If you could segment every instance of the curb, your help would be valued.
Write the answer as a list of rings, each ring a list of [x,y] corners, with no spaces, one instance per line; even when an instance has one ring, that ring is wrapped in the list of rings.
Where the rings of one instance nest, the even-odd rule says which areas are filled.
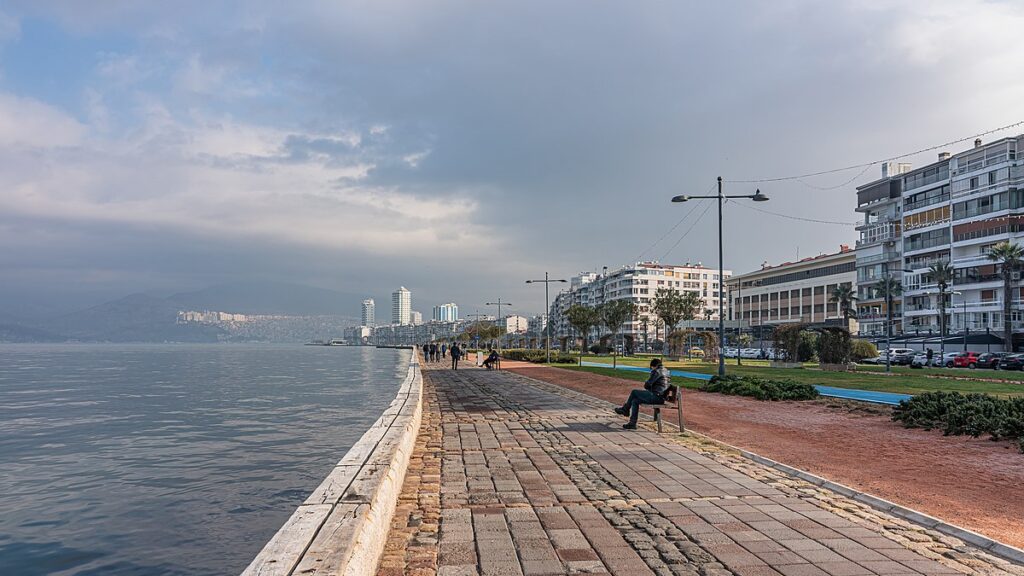
[[[298,573],[317,574],[371,575],[375,572],[383,551],[418,433],[422,416],[422,376],[414,349],[407,374],[394,400],[378,419],[352,447],[266,544],[243,572],[242,576],[286,576]]]
[[[721,446],[734,450],[747,459],[805,481],[813,485],[824,488],[864,504],[902,519],[959,539],[1002,559],[1024,566],[1024,550],[1006,544],[915,510],[784,464],[763,456],[729,444],[704,434],[687,429],[683,433],[700,437]],[[521,377],[548,385],[558,386],[566,390],[572,390],[549,382],[518,374]],[[615,405],[605,400],[576,390],[572,391],[605,403],[609,406]],[[665,425],[678,431],[679,425],[665,421]]]

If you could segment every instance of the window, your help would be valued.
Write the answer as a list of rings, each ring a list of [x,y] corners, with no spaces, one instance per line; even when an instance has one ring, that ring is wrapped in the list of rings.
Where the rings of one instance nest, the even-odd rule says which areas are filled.
[[[950,194],[950,188],[948,184],[935,188],[914,194],[906,197],[904,201],[904,211],[909,211],[949,200]]]
[[[972,190],[976,189],[978,186],[978,177],[972,177],[970,180],[969,188]]]

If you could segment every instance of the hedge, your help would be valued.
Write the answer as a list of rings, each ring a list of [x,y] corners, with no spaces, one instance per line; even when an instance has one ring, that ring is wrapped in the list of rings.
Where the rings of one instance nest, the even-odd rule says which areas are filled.
[[[728,375],[723,377],[715,376],[700,387],[702,391],[753,397],[759,400],[810,400],[818,397],[818,392],[813,385],[798,382],[789,379],[777,380],[758,377]]]
[[[978,393],[962,394],[958,392],[937,391],[921,394],[900,402],[893,412],[892,419],[903,424],[905,428],[941,429],[944,435],[969,435],[976,438],[987,433],[993,440],[1006,439],[1017,439],[1019,449],[1024,453],[1024,397],[1004,399]]]
[[[545,363],[547,356],[545,350],[527,349],[508,349],[502,351],[502,357],[509,360],[533,362],[534,363]],[[569,364],[577,362],[577,358],[567,353],[559,351],[552,350],[551,355],[552,363],[564,363]]]

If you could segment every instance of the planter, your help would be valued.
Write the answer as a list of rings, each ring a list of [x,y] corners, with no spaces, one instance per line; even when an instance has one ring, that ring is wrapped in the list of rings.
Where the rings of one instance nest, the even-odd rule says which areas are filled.
[[[776,361],[772,360],[774,361],[770,361],[770,368],[787,368],[791,369],[796,368],[802,368],[803,364],[799,362],[794,362]]]
[[[856,370],[856,364],[852,362],[845,364],[832,364],[820,363],[819,368],[824,371],[841,372],[848,372]]]

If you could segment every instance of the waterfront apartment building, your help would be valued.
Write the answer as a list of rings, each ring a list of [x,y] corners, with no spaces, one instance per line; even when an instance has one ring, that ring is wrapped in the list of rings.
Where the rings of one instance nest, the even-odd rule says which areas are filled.
[[[459,320],[458,307],[455,303],[448,303],[433,307],[432,316],[432,321],[439,322],[451,322]]]
[[[392,293],[392,313],[391,324],[396,325],[407,325],[411,323],[411,292],[403,286]]]
[[[529,324],[529,319],[526,317],[513,314],[494,321],[494,324],[500,328],[504,329],[505,334],[524,334],[528,332]]]
[[[375,301],[371,298],[362,301],[361,310],[361,326],[369,327],[371,328],[375,326]]]
[[[1000,139],[985,145],[979,138],[972,148],[956,154],[940,154],[939,161],[901,175],[902,225],[900,232],[904,267],[913,271],[903,277],[903,329],[905,334],[939,333],[938,287],[928,268],[938,261],[952,262],[954,276],[945,298],[948,332],[962,332],[966,329],[975,334],[990,331],[993,337],[1001,336],[1003,328],[1003,286],[998,266],[987,257],[988,250],[1000,242],[1024,243],[1024,167],[1020,159],[1024,135]],[[1024,332],[1020,309],[1023,283],[1015,273],[1012,295],[1014,333]]]
[[[857,188],[857,212],[863,215],[863,220],[857,227],[859,237],[856,243],[857,291],[857,312],[860,336],[879,337],[885,335],[885,324],[888,319],[886,299],[879,294],[877,286],[882,279],[890,276],[899,281],[903,279],[902,220],[903,207],[902,191],[903,175],[911,170],[910,164],[889,162],[882,165],[882,178]],[[893,300],[892,318],[894,335],[902,334],[902,299],[896,296]],[[916,204],[910,203],[912,210]]]
[[[574,304],[593,306],[615,300],[630,300],[638,307],[638,314],[626,322],[618,331],[636,343],[663,339],[664,335],[657,318],[650,310],[657,289],[665,288],[683,292],[695,292],[701,297],[703,311],[698,318],[709,320],[718,319],[719,298],[724,296],[723,287],[717,269],[712,269],[699,264],[670,265],[653,262],[641,262],[609,272],[606,268],[601,273],[585,272],[571,278],[568,290],[560,292],[555,298],[549,312],[553,338],[579,338],[565,316],[565,311]],[[595,329],[591,336],[607,335],[607,328]],[[723,271],[727,280],[731,275],[731,271]]]
[[[732,277],[727,282],[730,301],[731,319],[745,321],[756,333],[759,326],[771,326],[800,322],[809,324],[842,326],[843,316],[838,303],[830,302],[831,293],[837,286],[844,285],[854,288],[856,284],[856,252],[843,244],[838,252],[805,258],[795,262],[788,262],[773,266],[763,265],[760,270]]]
[[[421,312],[417,311],[410,311],[409,316],[409,324],[416,326],[423,324],[423,316]]]

